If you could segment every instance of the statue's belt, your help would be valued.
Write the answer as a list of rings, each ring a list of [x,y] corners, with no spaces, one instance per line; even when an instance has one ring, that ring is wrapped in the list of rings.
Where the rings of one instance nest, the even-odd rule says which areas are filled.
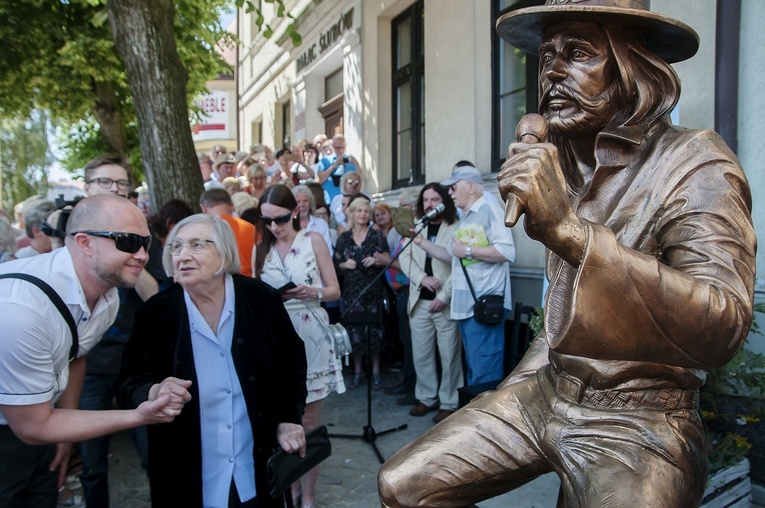
[[[652,388],[626,391],[622,390],[601,390],[590,387],[580,380],[564,373],[558,372],[553,367],[548,365],[546,370],[548,379],[558,394],[567,399],[578,404],[594,408],[624,409],[689,410],[699,409],[699,390],[684,390],[677,388]]]

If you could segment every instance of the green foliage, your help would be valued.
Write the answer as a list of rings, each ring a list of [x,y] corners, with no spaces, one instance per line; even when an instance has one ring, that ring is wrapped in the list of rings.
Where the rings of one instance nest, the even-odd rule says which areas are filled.
[[[33,195],[46,193],[48,186],[47,173],[46,169],[53,161],[47,138],[48,120],[44,113],[37,111],[28,118],[18,117],[5,121],[0,129],[0,171],[2,171],[2,186],[0,194],[2,195],[2,208],[11,213],[15,204]]]
[[[86,118],[72,125],[59,125],[57,135],[59,142],[58,148],[63,155],[60,161],[62,168],[71,174],[72,179],[79,180],[85,178],[83,169],[86,163],[96,154],[108,152],[111,148],[103,137],[99,133],[99,124],[90,114]],[[127,157],[133,169],[133,175],[136,185],[144,181],[140,148],[138,141],[138,129],[136,123],[132,123],[126,126],[128,142]]]
[[[752,446],[747,438],[743,434],[748,431],[747,426],[759,422],[765,415],[765,404],[761,403],[765,396],[765,355],[752,352],[748,347],[743,347],[732,360],[722,367],[709,370],[701,401],[702,415],[709,442],[709,457],[710,471],[715,471],[734,464],[746,456]],[[747,341],[761,339],[760,329],[755,317]],[[755,312],[765,312],[765,304],[754,304]]]
[[[283,0],[265,0],[266,3],[275,4],[276,8],[276,18],[279,22],[286,21],[290,23],[285,27],[285,33],[291,40],[294,47],[299,47],[302,43],[302,38],[294,24],[296,18],[287,10]],[[271,38],[274,33],[274,28],[269,24],[265,22],[265,18],[261,9],[254,3],[250,0],[235,0],[234,4],[238,8],[243,8],[247,14],[255,12],[255,23],[262,32],[262,35],[266,38]]]
[[[709,471],[714,472],[735,464],[746,456],[752,446],[746,438],[732,432],[728,432],[723,434],[717,433],[707,434],[710,446],[708,455],[709,467]]]
[[[62,140],[67,152],[65,167],[73,168],[73,161],[86,161],[103,151],[116,151],[114,139],[104,138],[104,130],[96,127],[98,121],[118,121],[122,124],[111,132],[123,132],[127,140],[127,151],[132,161],[140,163],[134,156],[138,141],[133,101],[124,67],[117,53],[109,26],[106,0],[12,0],[0,3],[0,45],[3,49],[3,56],[0,60],[0,119],[29,116],[34,109],[48,111],[53,120],[64,126],[63,132],[68,134],[70,125],[77,135]],[[230,0],[177,0],[174,33],[179,56],[188,73],[187,100],[190,110],[196,96],[206,91],[206,82],[221,73],[232,73],[231,69],[213,49],[218,43],[231,44],[234,40],[219,23],[219,11],[232,5]],[[106,84],[110,94],[107,98],[97,95],[98,84]],[[116,117],[99,116],[99,111],[110,112],[116,108]]]
[[[529,328],[532,330],[535,337],[541,333],[544,329],[544,307],[539,306],[534,309],[534,314],[529,322]]]

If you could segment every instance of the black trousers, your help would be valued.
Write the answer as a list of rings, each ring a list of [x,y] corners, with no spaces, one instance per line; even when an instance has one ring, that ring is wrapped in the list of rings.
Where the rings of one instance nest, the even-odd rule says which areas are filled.
[[[57,481],[58,471],[49,471],[49,467],[55,456],[56,445],[28,445],[22,442],[12,431],[8,425],[0,425],[0,506],[4,508],[56,508],[58,497]]]
[[[238,492],[235,485],[233,478],[232,478],[230,488],[228,508],[258,508],[257,497],[251,499],[241,503]]]

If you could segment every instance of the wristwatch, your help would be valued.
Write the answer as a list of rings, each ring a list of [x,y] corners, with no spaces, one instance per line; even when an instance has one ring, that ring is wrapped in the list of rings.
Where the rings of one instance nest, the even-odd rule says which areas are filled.
[[[321,288],[318,288],[317,293],[317,297],[320,303],[323,297],[323,293]]]
[[[472,260],[472,246],[468,245],[466,248],[465,254],[465,258],[468,260]]]

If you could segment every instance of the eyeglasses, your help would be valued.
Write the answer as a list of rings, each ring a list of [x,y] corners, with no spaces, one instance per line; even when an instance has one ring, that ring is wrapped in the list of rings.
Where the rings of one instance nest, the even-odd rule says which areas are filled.
[[[273,218],[268,217],[264,216],[261,216],[261,219],[266,226],[270,226],[272,222],[278,225],[283,225],[289,222],[292,218],[292,214],[290,213],[284,215]]]
[[[85,230],[81,231],[72,232],[71,236],[82,234],[111,239],[115,241],[115,247],[120,251],[133,254],[137,252],[143,247],[147,254],[151,243],[151,236],[142,236],[132,233],[108,231],[102,231]]]
[[[349,185],[360,185],[360,180],[350,180],[350,179],[345,182]]]
[[[457,189],[457,184],[461,181],[457,181],[449,186],[449,189],[453,192],[455,192]]]
[[[129,180],[114,180],[109,178],[103,177],[99,177],[86,181],[86,183],[98,182],[97,183],[100,187],[106,189],[110,189],[114,183],[119,190],[126,190],[129,188],[130,184]]]
[[[172,256],[179,256],[184,248],[187,248],[191,253],[198,254],[203,252],[209,244],[214,244],[214,241],[205,239],[194,238],[185,243],[180,240],[174,240],[170,245],[170,251]]]
[[[333,148],[338,149],[344,149],[345,147],[345,145],[332,145]]]

